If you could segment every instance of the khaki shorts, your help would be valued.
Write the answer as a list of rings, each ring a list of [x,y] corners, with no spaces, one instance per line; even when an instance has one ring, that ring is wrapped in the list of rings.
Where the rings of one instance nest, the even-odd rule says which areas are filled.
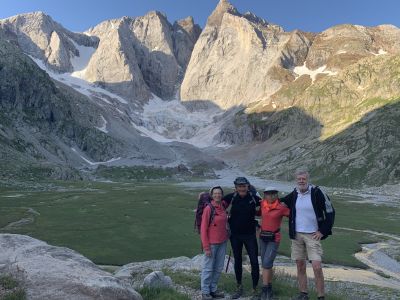
[[[291,249],[291,256],[292,260],[306,260],[317,261],[322,261],[322,257],[323,253],[321,242],[313,239],[312,237],[312,233],[300,233],[296,232],[296,239],[292,240]]]

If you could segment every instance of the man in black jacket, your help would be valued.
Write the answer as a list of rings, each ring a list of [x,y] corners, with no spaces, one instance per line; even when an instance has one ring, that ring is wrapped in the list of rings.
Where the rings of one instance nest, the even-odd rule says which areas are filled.
[[[243,292],[242,283],[242,249],[244,244],[249,257],[251,265],[251,272],[253,287],[254,299],[260,298],[256,290],[259,279],[258,248],[256,233],[256,227],[258,224],[255,219],[256,211],[260,205],[260,197],[249,190],[250,182],[244,177],[239,177],[234,180],[235,188],[235,192],[227,195],[223,199],[225,207],[231,206],[229,216],[229,225],[231,233],[230,239],[234,257],[234,267],[236,279],[238,287],[231,299],[236,299],[240,298]]]
[[[315,283],[319,300],[324,299],[324,278],[321,264],[323,249],[320,241],[331,235],[335,216],[335,211],[329,198],[320,188],[309,184],[309,175],[307,171],[301,170],[296,173],[296,178],[297,188],[281,200],[290,208],[289,225],[289,235],[292,241],[292,259],[296,261],[297,269],[297,276],[300,293],[295,299],[300,300],[308,300],[307,280],[306,269],[306,260],[311,261],[315,277]]]

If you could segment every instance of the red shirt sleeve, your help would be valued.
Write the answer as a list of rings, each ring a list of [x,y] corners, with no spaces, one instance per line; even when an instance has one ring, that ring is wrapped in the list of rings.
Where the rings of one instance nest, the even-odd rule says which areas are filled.
[[[289,217],[290,213],[290,209],[288,207],[281,205],[282,209],[282,215],[288,217]]]
[[[207,205],[204,209],[203,211],[201,224],[200,233],[201,238],[202,246],[204,250],[210,250],[209,235],[208,237],[209,222],[211,213],[211,209],[209,205]]]

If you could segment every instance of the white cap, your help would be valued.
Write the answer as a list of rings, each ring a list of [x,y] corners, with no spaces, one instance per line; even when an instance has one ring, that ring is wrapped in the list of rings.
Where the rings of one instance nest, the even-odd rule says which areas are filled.
[[[264,189],[264,193],[267,192],[274,192],[272,191],[278,192],[278,189],[272,186],[269,186]]]

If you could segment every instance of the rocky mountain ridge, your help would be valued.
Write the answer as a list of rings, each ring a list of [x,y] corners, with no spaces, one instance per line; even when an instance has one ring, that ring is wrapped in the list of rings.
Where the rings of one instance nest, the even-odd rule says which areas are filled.
[[[162,13],[154,11],[142,17],[133,18],[125,17],[118,19],[105,21],[84,33],[74,33],[66,29],[56,22],[49,16],[41,12],[23,14],[0,21],[0,30],[4,32],[7,38],[14,41],[24,52],[43,61],[52,70],[62,73],[68,72],[75,76],[104,87],[111,91],[133,102],[141,102],[149,100],[152,93],[164,98],[173,98],[177,91],[177,85],[182,77],[190,56],[192,49],[201,29],[190,17],[177,21],[172,26]],[[82,56],[82,51],[92,51],[91,55],[83,62],[85,66],[77,66],[73,61]]]
[[[183,157],[186,162],[194,158],[193,153],[203,153],[200,162],[213,162],[214,149],[208,154],[207,147],[224,146],[216,152],[221,159],[259,175],[266,173],[274,178],[287,179],[296,167],[305,163],[324,180],[343,173],[344,168],[336,155],[321,149],[334,148],[340,152],[347,153],[348,163],[357,169],[378,170],[384,166],[390,169],[390,176],[384,176],[378,172],[366,173],[386,179],[379,183],[397,183],[399,164],[395,157],[399,145],[389,142],[392,137],[391,122],[396,122],[396,110],[384,109],[400,97],[398,77],[399,69],[400,31],[396,26],[386,25],[367,27],[347,24],[335,26],[320,33],[309,33],[298,30],[286,32],[279,25],[271,24],[251,13],[241,13],[226,0],[221,0],[202,31],[190,17],[171,24],[161,12],[153,11],[142,17],[125,17],[105,21],[83,33],[72,33],[42,13],[23,14],[0,21],[0,38],[16,46],[31,57],[56,80],[56,87],[72,92],[68,86],[89,98],[89,108],[80,105],[80,113],[87,114],[95,106],[96,116],[90,116],[91,126],[99,131],[98,140],[110,141],[110,147],[89,143],[89,148],[66,141],[69,146],[95,164],[117,160],[119,165],[144,163],[168,165]],[[367,162],[350,144],[353,139],[358,140],[357,121],[369,128],[378,121],[369,117],[374,111],[387,113],[387,117],[380,117],[379,125],[389,134],[373,135],[367,140],[363,137],[359,143],[373,145],[391,154],[382,160]],[[330,175],[328,169],[321,173],[317,170],[332,163],[335,171]],[[308,160],[299,152],[304,147],[313,153]],[[375,182],[372,178],[353,180],[358,184]],[[178,140],[179,155],[174,147],[164,145]],[[73,170],[78,165],[67,159],[62,159]],[[51,112],[62,119],[65,115],[54,108]],[[6,152],[14,154],[16,145],[9,145]],[[325,143],[335,143],[327,147],[312,147]],[[2,100],[11,93],[7,90],[2,95]],[[61,151],[52,161],[60,161]],[[184,143],[188,143],[204,149],[199,150]],[[63,121],[77,122],[73,117]],[[19,140],[26,141],[28,134]],[[25,143],[19,148],[29,148]]]

